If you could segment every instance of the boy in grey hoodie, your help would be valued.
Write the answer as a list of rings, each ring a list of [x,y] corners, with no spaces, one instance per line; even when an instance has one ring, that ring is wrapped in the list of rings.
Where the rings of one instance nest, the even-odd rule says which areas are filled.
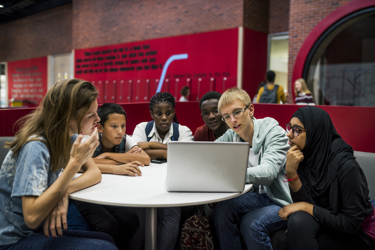
[[[242,141],[250,143],[249,161],[247,170],[246,183],[253,183],[254,187],[252,191],[238,197],[220,203],[215,207],[214,214],[215,227],[220,245],[220,249],[242,249],[240,236],[241,234],[246,245],[247,249],[272,249],[271,241],[267,233],[279,230],[287,225],[278,215],[278,211],[284,206],[292,202],[287,182],[284,182],[286,155],[289,148],[288,141],[285,130],[280,127],[277,121],[272,118],[254,119],[254,107],[248,94],[243,90],[237,88],[233,88],[226,91],[222,96],[219,101],[218,107],[223,117],[229,128],[225,134],[216,140],[218,142],[238,142]]]

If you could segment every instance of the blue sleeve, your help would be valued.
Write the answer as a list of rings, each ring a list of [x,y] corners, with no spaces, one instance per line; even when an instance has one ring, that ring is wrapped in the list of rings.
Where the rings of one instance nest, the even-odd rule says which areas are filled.
[[[14,197],[29,196],[27,195],[36,196],[40,196],[48,187],[52,183],[49,183],[50,159],[50,155],[47,146],[43,142],[39,141],[30,141],[23,146],[19,153],[16,164],[16,171],[11,196]]]

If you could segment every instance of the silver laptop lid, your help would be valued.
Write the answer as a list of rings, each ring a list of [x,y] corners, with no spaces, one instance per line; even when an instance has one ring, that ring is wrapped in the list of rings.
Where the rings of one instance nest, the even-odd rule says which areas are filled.
[[[167,191],[211,192],[242,192],[245,184],[250,143],[244,142],[172,142],[168,143],[167,180]]]

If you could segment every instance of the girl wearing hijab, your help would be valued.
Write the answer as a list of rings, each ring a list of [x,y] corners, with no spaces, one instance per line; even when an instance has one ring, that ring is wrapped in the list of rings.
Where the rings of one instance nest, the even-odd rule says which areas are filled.
[[[287,154],[286,169],[286,180],[289,184],[292,198],[294,203],[284,207],[278,212],[281,219],[288,220],[287,231],[278,240],[277,249],[375,249],[375,215],[374,208],[370,202],[369,191],[364,173],[353,155],[353,150],[337,133],[327,112],[319,108],[309,106],[298,109],[294,114],[287,127],[290,148]]]

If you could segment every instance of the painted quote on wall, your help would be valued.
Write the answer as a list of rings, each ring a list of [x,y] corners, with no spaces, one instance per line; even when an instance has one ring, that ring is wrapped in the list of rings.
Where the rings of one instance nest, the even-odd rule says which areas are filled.
[[[8,65],[8,95],[10,100],[28,101],[34,103],[38,103],[41,101],[47,90],[47,57],[42,57],[38,58],[9,62]]]

